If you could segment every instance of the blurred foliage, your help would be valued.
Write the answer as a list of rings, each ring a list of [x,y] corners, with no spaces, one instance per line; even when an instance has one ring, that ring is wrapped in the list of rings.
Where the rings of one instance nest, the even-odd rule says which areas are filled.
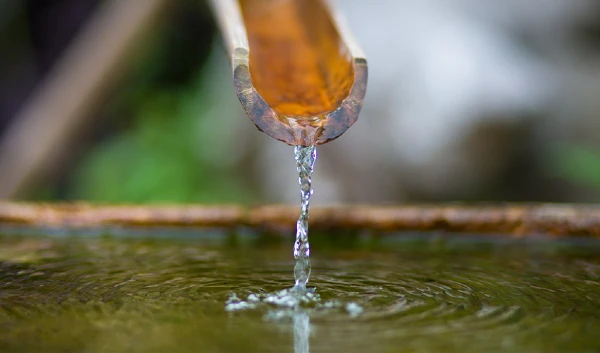
[[[564,178],[596,192],[600,193],[600,150],[596,150],[572,144],[558,146],[553,159],[553,168],[560,178]]]
[[[132,129],[118,134],[100,144],[87,156],[75,177],[74,186],[76,197],[92,201],[121,202],[146,202],[153,201],[186,202],[198,201],[202,202],[243,201],[248,199],[250,195],[229,173],[218,165],[210,165],[201,160],[195,150],[196,131],[194,125],[198,118],[188,106],[196,103],[185,95],[162,92],[148,93],[146,102],[141,103]]]
[[[188,20],[177,18],[177,26],[167,24],[122,87],[115,93],[102,115],[108,118],[115,129],[85,154],[67,186],[67,198],[112,203],[132,202],[136,203],[157,202],[247,202],[253,198],[252,190],[240,180],[234,170],[237,166],[228,159],[226,148],[219,148],[218,143],[227,143],[219,137],[219,118],[211,115],[211,107],[218,103],[224,89],[214,89],[212,81],[220,80],[215,78],[216,63],[223,58],[216,58],[214,53],[208,64],[201,65],[211,53],[212,29],[197,28],[197,18],[184,13]],[[215,158],[207,158],[202,149],[222,152]],[[197,40],[203,33],[205,40]],[[231,84],[230,78],[223,83]],[[215,131],[206,131],[213,126]]]

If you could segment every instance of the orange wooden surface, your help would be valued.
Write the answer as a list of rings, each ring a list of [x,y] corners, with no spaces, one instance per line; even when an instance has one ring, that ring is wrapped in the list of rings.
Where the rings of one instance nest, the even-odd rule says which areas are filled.
[[[252,83],[257,91],[275,112],[281,116],[292,117],[311,117],[323,115],[336,109],[349,94],[354,79],[354,75],[351,57],[333,25],[320,0],[239,0],[245,22],[250,48],[249,67]]]
[[[310,229],[326,231],[333,235],[354,234],[352,230],[363,230],[376,232],[419,231],[434,231],[441,236],[446,232],[485,234],[500,237],[510,236],[514,237],[565,236],[583,236],[600,238],[600,206],[580,204],[519,204],[479,205],[433,205],[391,205],[385,206],[355,205],[323,207],[313,206],[310,212]],[[6,226],[46,227],[66,229],[131,226],[136,227],[162,226],[167,227],[251,227],[257,229],[283,230],[292,236],[300,210],[298,205],[268,205],[252,207],[229,205],[96,205],[80,203],[49,204],[0,202],[0,231]]]

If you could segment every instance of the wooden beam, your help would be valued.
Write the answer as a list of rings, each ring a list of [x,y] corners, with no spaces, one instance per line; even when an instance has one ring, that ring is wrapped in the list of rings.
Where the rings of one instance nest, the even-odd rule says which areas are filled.
[[[332,231],[364,229],[379,232],[412,231],[441,231],[465,233],[482,233],[526,237],[543,235],[560,236],[590,236],[600,238],[600,207],[592,205],[546,204],[508,204],[504,205],[431,205],[375,206],[362,205],[348,206],[315,207],[310,210],[310,228]],[[94,205],[81,203],[63,204],[44,204],[0,202],[0,224],[17,224],[34,227],[89,228],[118,226],[133,227],[165,226],[182,227],[236,227],[245,226],[263,229],[293,230],[300,209],[295,205],[272,205],[247,208],[233,205],[219,205],[215,206],[197,205],[140,206],[128,205]]]

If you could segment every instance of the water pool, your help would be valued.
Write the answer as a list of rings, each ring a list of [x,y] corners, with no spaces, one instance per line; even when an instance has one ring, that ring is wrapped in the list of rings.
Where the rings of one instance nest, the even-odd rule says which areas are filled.
[[[292,308],[269,298],[285,296],[281,291],[294,285],[292,247],[293,239],[251,232],[147,230],[110,232],[102,234],[31,231],[3,229],[0,233],[0,352],[502,352],[595,352],[600,351],[600,242],[580,237],[564,241],[546,239],[517,240],[491,236],[407,233],[372,236],[347,233],[311,233],[313,271],[307,287],[315,288],[309,299]]]

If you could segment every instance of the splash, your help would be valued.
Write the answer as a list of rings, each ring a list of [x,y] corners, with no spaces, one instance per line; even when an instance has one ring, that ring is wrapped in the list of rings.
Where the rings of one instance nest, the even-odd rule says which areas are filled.
[[[302,146],[296,146],[294,151],[298,174],[301,193],[301,212],[297,222],[296,239],[294,246],[294,256],[296,260],[296,264],[294,269],[295,283],[295,288],[300,289],[305,289],[311,272],[310,257],[310,246],[308,240],[308,223],[310,199],[313,192],[312,187],[312,175],[315,161],[317,155],[315,146],[304,147]]]

